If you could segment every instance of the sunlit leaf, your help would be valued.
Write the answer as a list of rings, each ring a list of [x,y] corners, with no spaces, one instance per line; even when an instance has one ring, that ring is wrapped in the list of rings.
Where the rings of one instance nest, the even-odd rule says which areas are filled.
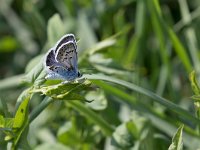
[[[32,96],[33,95],[29,93],[29,89],[28,89],[26,90],[20,95],[18,99],[19,107],[18,107],[16,112],[15,115],[13,125],[13,131],[15,135],[14,138],[13,145],[11,146],[15,147],[19,144],[20,143],[18,143],[21,137],[21,135],[24,135],[22,136],[25,140],[26,137],[23,137],[28,135],[26,134],[24,134],[24,132],[28,125],[28,107],[29,109],[28,105],[30,100]]]
[[[173,137],[172,142],[169,148],[167,149],[170,150],[182,150],[183,148],[182,133],[182,131],[184,126],[183,125],[179,127],[177,131]]]
[[[7,129],[11,129],[13,126],[14,118],[4,118],[1,114],[0,117],[0,128],[4,130],[5,129],[6,130]]]
[[[28,113],[27,115],[28,109],[28,105],[31,95],[27,95],[27,96],[20,105],[21,106],[19,106],[14,118],[13,128],[21,128],[24,124],[25,122],[28,118]]]

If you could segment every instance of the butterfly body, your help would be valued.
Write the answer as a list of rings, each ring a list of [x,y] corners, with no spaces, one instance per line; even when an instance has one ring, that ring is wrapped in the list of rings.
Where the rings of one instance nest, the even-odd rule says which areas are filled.
[[[78,70],[77,59],[77,46],[75,38],[73,34],[67,34],[60,39],[53,48],[50,49],[45,58],[45,68],[46,68],[48,75],[47,73],[46,79],[58,79],[71,81],[77,78],[78,77],[80,77],[80,74]]]

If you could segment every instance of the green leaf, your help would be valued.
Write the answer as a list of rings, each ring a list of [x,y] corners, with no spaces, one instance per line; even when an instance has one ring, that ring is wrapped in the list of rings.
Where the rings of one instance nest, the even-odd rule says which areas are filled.
[[[3,110],[3,112],[5,114],[5,117],[10,117],[11,116],[10,112],[8,111],[8,106],[7,106],[6,101],[0,98],[0,101],[2,105],[2,108],[0,107],[0,110],[2,109]],[[1,106],[1,105],[0,106]]]
[[[57,135],[58,137],[59,142],[60,142],[66,145],[70,146],[74,146],[78,145],[81,140],[81,138],[80,133],[76,127],[75,123],[74,125],[73,122],[74,121],[70,121],[66,122],[63,126],[60,127]]]
[[[150,126],[151,124],[149,123],[147,124],[145,124],[145,126],[142,130],[141,134],[140,135],[139,146],[139,150],[144,150],[148,149],[149,150],[153,150],[155,149],[154,140],[154,131],[152,127]],[[159,147],[159,144],[157,144],[156,147]]]
[[[190,81],[192,89],[195,95],[192,96],[193,101],[194,99],[194,104],[197,118],[200,118],[200,88],[197,81],[195,71],[192,71],[190,74]],[[199,134],[200,132],[200,126],[198,126]]]
[[[34,68],[25,75],[27,76],[25,76],[23,81],[29,83],[33,84],[33,82],[36,87],[36,85],[38,86],[42,84],[46,81],[45,78],[46,74],[43,69],[43,59],[45,58],[41,58],[39,62],[38,61],[38,65],[37,63]]]
[[[83,89],[85,89],[89,88],[91,84],[89,80],[86,80],[82,79],[85,81],[66,83],[62,83],[64,82],[54,85],[45,86],[33,89],[31,92],[41,92],[41,93],[50,97],[54,99],[65,100],[85,100],[85,98],[78,94],[76,94],[85,90]]]
[[[67,122],[59,128],[57,135],[58,137],[63,135],[64,133],[69,131],[73,126],[72,127],[72,122],[69,121]]]
[[[13,131],[15,134],[13,143],[12,147],[15,148],[17,145],[20,139],[22,134],[26,128],[28,124],[28,105],[30,100],[32,96],[33,95],[29,93],[29,89],[26,90],[20,95],[18,99],[18,103],[20,103],[15,114],[13,125]],[[27,137],[23,137],[24,139]]]
[[[200,102],[200,95],[195,95],[191,96],[191,98],[197,102]]]
[[[169,55],[166,42],[165,39],[165,34],[163,34],[164,30],[163,29],[163,25],[159,18],[160,16],[161,18],[161,13],[159,11],[159,4],[155,1],[154,0],[152,4],[152,1],[148,1],[149,3],[149,5],[148,5],[151,12],[151,20],[154,30],[156,34],[159,45],[160,52],[162,60],[164,64],[168,69],[169,63]]]
[[[184,125],[181,125],[178,129],[174,136],[173,137],[172,142],[169,148],[167,149],[170,150],[182,150],[183,148],[182,133],[182,132]]]
[[[27,144],[26,145],[26,146],[28,145],[26,141],[25,141],[27,134],[24,134],[24,131],[28,124],[28,105],[32,95],[29,93],[29,89],[27,89],[20,95],[18,99],[18,104],[16,105],[20,105],[17,108],[14,118],[4,118],[4,117],[0,115],[0,129],[1,129],[5,132],[6,136],[5,137],[5,141],[9,141],[9,140],[13,139],[13,142],[12,147],[15,148],[20,143],[18,143],[21,137],[21,135],[23,135],[23,139],[22,142]],[[21,144],[24,146],[25,146],[25,144]],[[25,132],[28,133],[28,132],[29,131]]]
[[[7,130],[5,129],[11,129],[13,126],[14,118],[4,118],[1,114],[0,117],[0,128]]]
[[[18,109],[15,115],[14,119],[13,128],[22,128],[22,127],[26,121],[28,117],[28,113],[27,115],[28,109],[28,104],[31,97],[31,95],[27,95],[27,97],[25,97],[23,101],[18,108]]]
[[[191,72],[189,77],[192,89],[196,96],[199,95],[200,95],[200,88],[197,81],[195,71],[193,71]],[[199,98],[199,100],[200,100],[200,99]]]
[[[56,14],[54,15],[49,19],[48,24],[47,30],[48,36],[48,43],[51,47],[55,45],[53,44],[57,44],[56,43],[66,32],[65,26],[62,21],[59,15],[60,14]]]
[[[88,51],[89,55],[93,55],[93,54],[103,50],[105,50],[105,48],[107,48],[111,46],[114,46],[116,44],[117,40],[116,41],[115,37],[112,36],[112,37],[106,39],[95,44],[92,48],[88,49]]]
[[[147,122],[147,118],[144,117],[139,114],[140,113],[136,111],[132,111],[131,116],[131,121],[127,122],[127,128],[128,130],[136,140],[139,140],[140,139],[140,135],[146,124],[150,124]]]
[[[200,71],[199,64],[200,64],[198,55],[199,51],[198,53],[199,48],[197,43],[198,40],[195,32],[196,32],[195,28],[192,27],[194,26],[187,26],[189,27],[185,28],[184,33],[184,38],[186,38],[188,49],[188,53],[190,54],[194,69],[198,72],[196,73],[200,73]],[[181,0],[181,1],[179,0],[180,10],[183,22],[186,24],[190,24],[194,23],[192,21],[192,15],[191,15],[189,6],[186,0]]]
[[[42,58],[43,60],[42,56],[43,58],[43,54],[42,54],[40,55],[39,55],[30,60],[26,67],[25,72],[28,72],[32,70],[32,68],[34,68],[38,63],[38,61],[39,63]]]
[[[87,100],[88,101],[92,101],[88,103],[86,103],[86,105],[95,110],[102,110],[106,108],[107,106],[107,99],[105,97],[103,90],[98,89],[97,91],[91,91],[87,93],[85,97]]]
[[[10,77],[0,80],[0,90],[3,90],[15,88],[20,86],[22,82],[22,78],[24,77],[24,74],[19,74],[21,75],[18,75]]]
[[[14,135],[12,131],[13,124],[14,120],[14,118],[4,118],[1,114],[0,117],[0,130],[2,130],[5,134],[6,135],[4,139],[5,141],[9,141],[9,140],[13,139]]]
[[[191,72],[192,70],[192,65],[188,56],[186,52],[186,50],[179,39],[175,33],[171,28],[167,26],[167,31],[170,37],[171,42],[173,43],[174,49],[182,62],[187,72]]]
[[[133,138],[129,131],[128,131],[127,127],[127,123],[123,123],[122,125],[118,126],[113,134],[113,141],[116,146],[123,148],[129,148],[133,146]]]
[[[147,23],[146,15],[145,15],[147,10],[146,8],[147,2],[144,0],[139,0],[138,2],[137,0],[136,11],[136,20],[135,29],[135,33],[130,39],[130,41],[127,48],[127,53],[124,58],[124,62],[126,66],[130,66],[131,67],[133,61],[135,61],[138,55],[138,54],[142,49],[143,44],[144,40],[144,37],[143,39],[145,32],[145,26]]]
[[[90,21],[89,21],[85,10],[81,10],[80,12],[79,10],[78,17],[78,21],[77,19],[79,27],[77,31],[78,34],[80,39],[81,39],[79,43],[81,49],[87,49],[93,47],[97,41],[96,35],[95,35],[92,27]],[[87,38],[85,38],[85,35],[87,35]]]

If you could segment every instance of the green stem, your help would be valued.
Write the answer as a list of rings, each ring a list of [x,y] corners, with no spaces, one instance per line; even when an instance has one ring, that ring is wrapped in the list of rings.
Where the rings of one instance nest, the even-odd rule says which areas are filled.
[[[112,134],[114,130],[114,128],[113,128],[102,118],[90,109],[85,106],[84,104],[78,101],[67,101],[67,104],[70,104],[71,108],[72,107],[83,114],[85,116],[90,119],[95,123],[101,127],[102,130],[103,128],[104,133],[109,136],[112,135]]]
[[[49,97],[45,97],[42,102],[43,103],[38,104],[40,105],[34,109],[31,113],[29,118],[29,122],[31,122],[44,110],[47,106],[53,102],[53,99]]]

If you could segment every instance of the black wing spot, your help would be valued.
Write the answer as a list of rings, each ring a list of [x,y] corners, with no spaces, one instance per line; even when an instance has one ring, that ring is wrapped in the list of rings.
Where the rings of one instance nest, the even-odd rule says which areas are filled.
[[[24,109],[21,109],[21,113],[25,112],[24,111]]]

